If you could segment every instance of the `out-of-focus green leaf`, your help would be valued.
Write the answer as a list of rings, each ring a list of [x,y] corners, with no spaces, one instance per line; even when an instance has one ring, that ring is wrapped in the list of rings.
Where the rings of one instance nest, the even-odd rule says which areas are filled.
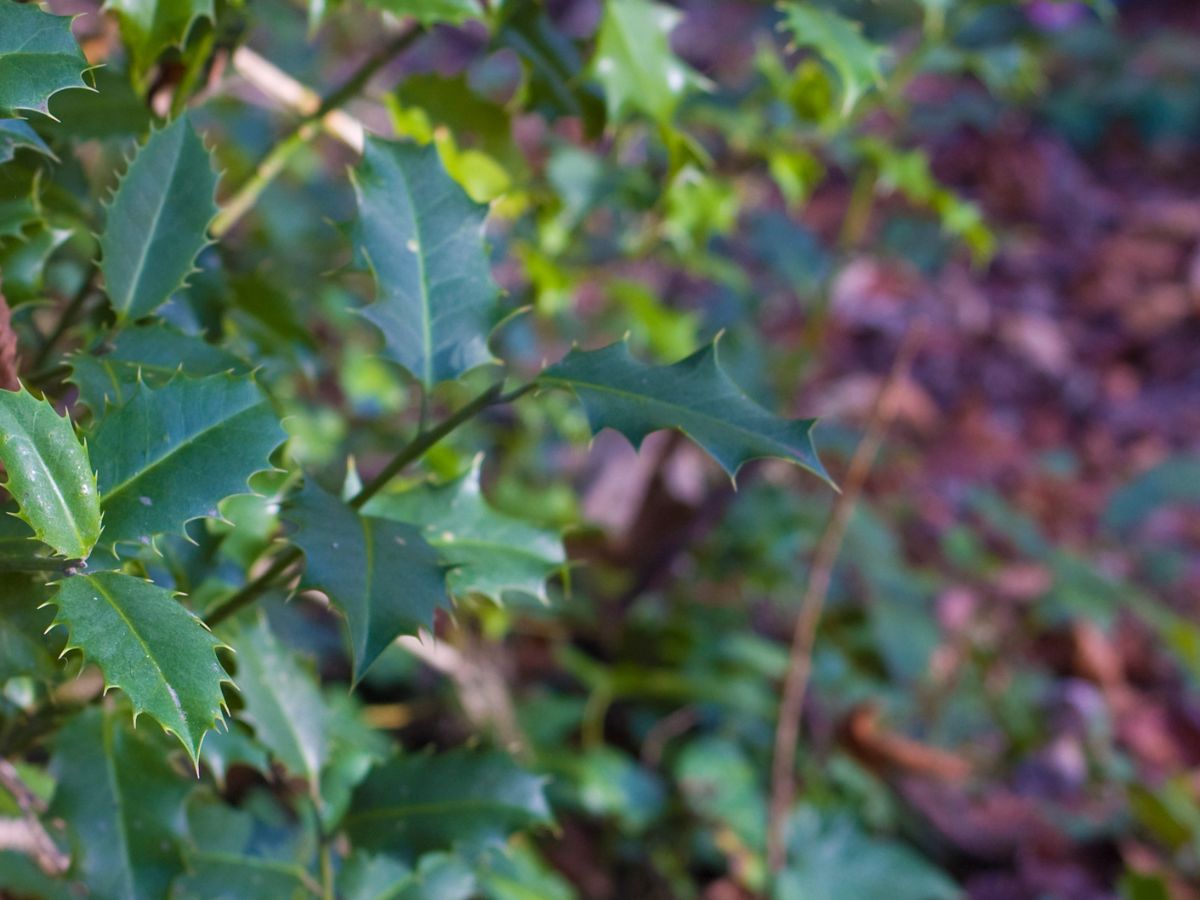
[[[826,818],[806,806],[792,817],[789,832],[789,865],[780,876],[774,896],[777,900],[833,900],[844,897],[886,896],[895,900],[957,900],[963,893],[954,882],[914,851],[895,841],[872,837],[862,831],[846,815]]]
[[[53,159],[54,154],[37,133],[27,122],[21,119],[0,118],[0,165],[13,159],[16,152],[21,149],[29,149]]]
[[[77,649],[102,669],[107,687],[119,687],[131,700],[136,717],[145,712],[178,738],[195,764],[204,735],[223,719],[222,683],[230,681],[215,655],[220,643],[195,616],[183,607],[171,592],[139,578],[111,571],[65,578],[52,599],[58,611],[54,622],[68,628],[68,649]]]
[[[360,209],[355,241],[370,263],[378,285],[378,300],[364,309],[362,314],[383,332],[385,356],[405,367],[426,389],[441,381],[455,379],[469,370],[492,361],[486,340],[496,313],[497,290],[483,245],[482,228],[486,209],[473,203],[447,174],[435,148],[393,143],[370,138],[353,180]]]
[[[507,592],[523,592],[546,602],[545,580],[565,565],[566,556],[558,533],[499,512],[488,505],[480,486],[481,456],[466,474],[447,484],[426,486],[400,493],[376,496],[365,509],[370,515],[420,526],[427,541],[438,550],[443,561],[451,567],[446,580],[450,592],[458,597],[477,592],[500,603]]]
[[[57,92],[71,88],[87,88],[82,75],[88,64],[70,31],[71,16],[49,15],[35,5],[17,3],[12,0],[0,0],[0,110],[33,110],[48,114],[48,100]]]
[[[69,828],[73,875],[87,887],[89,897],[107,900],[159,900],[167,895],[170,882],[181,869],[179,842],[179,810],[193,783],[172,768],[161,743],[145,730],[134,730],[118,712],[91,708],[74,715],[58,735],[50,765],[58,781],[48,815],[65,820]]]
[[[560,362],[546,369],[538,378],[539,384],[572,389],[582,402],[594,433],[611,426],[638,447],[646,435],[660,429],[680,429],[708,452],[731,477],[751,458],[776,457],[791,461],[829,481],[812,444],[810,433],[815,420],[784,420],[773,415],[749,399],[720,366],[715,343],[670,366],[651,366],[633,358],[625,341],[594,351],[573,350]]]
[[[76,435],[70,420],[57,414],[49,402],[37,399],[23,389],[19,391],[0,391],[0,458],[9,476],[5,488],[21,508],[19,517],[31,526],[37,538],[65,557],[86,559],[100,536],[101,520],[96,481],[86,450]]]
[[[254,473],[269,467],[268,456],[286,437],[267,399],[252,379],[221,374],[199,379],[178,377],[159,388],[139,384],[126,404],[107,410],[98,423],[90,443],[97,461],[107,546],[122,542],[145,543],[160,533],[180,533],[187,521],[203,516],[216,518],[218,502],[231,495],[246,492],[248,479]]]
[[[286,506],[282,517],[297,528],[291,540],[306,553],[305,584],[327,593],[331,600],[346,617],[352,647],[356,680],[362,676],[382,651],[401,634],[414,634],[419,627],[431,627],[434,609],[446,600],[445,575],[435,550],[427,544],[417,527],[360,514],[310,480],[298,497]]]
[[[40,223],[32,231],[17,239],[11,239],[0,245],[0,271],[3,275],[3,287],[4,296],[11,306],[41,297],[46,266],[50,256],[72,236],[72,229],[56,228]]]
[[[46,586],[35,581],[28,575],[3,572],[0,576],[0,684],[10,678],[34,675],[45,678],[57,671],[53,643],[45,634],[54,619],[52,610],[42,608],[48,594]]]
[[[357,791],[345,825],[356,845],[368,851],[406,853],[450,848],[454,845],[480,846],[504,840],[513,830],[551,823],[551,814],[543,793],[543,779],[521,770],[506,754],[457,750],[435,755],[417,754],[398,756],[374,769]]]
[[[121,180],[108,211],[106,225],[100,240],[105,287],[119,319],[138,319],[153,312],[183,285],[200,251],[208,242],[207,228],[217,213],[214,197],[217,180],[207,151],[185,115],[151,136],[147,143],[141,148]]]
[[[446,24],[460,24],[466,20],[482,17],[482,9],[477,0],[366,0],[366,5],[400,16],[408,16],[425,25]]]
[[[359,852],[352,857],[339,873],[339,895],[348,900],[468,900],[478,895],[475,875],[466,863],[454,856],[439,853],[423,855],[415,872],[406,865],[386,856],[370,856]]]
[[[813,50],[826,60],[838,75],[842,90],[842,115],[850,115],[864,95],[873,87],[881,86],[883,81],[882,67],[883,49],[863,37],[858,25],[832,11],[807,3],[788,2],[783,5],[785,15],[784,24],[798,46]]]
[[[681,13],[672,7],[646,0],[610,0],[605,5],[595,52],[588,72],[604,86],[608,118],[614,122],[627,118],[632,111],[640,111],[664,126],[669,125],[679,104],[689,91],[703,85],[703,79],[671,51],[669,36],[680,21]]]
[[[279,643],[266,621],[260,617],[256,622],[240,629],[231,642],[237,656],[237,686],[246,708],[238,715],[253,726],[257,739],[290,771],[305,778],[314,792],[327,754],[326,718],[323,700],[315,680],[290,651]]]

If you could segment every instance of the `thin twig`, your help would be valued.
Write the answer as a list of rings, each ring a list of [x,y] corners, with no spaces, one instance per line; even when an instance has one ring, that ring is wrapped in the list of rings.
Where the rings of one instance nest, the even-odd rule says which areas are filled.
[[[44,804],[25,784],[15,766],[7,760],[0,759],[0,785],[13,797],[21,814],[21,820],[8,820],[0,831],[0,847],[15,849],[28,854],[45,874],[52,876],[62,875],[68,868],[71,861],[58,847],[41,824],[39,813],[44,812]]]
[[[795,756],[800,730],[802,708],[811,670],[813,646],[833,571],[850,518],[873,464],[886,431],[896,412],[895,393],[907,374],[919,344],[919,329],[914,326],[905,334],[892,367],[878,394],[864,434],[853,455],[844,480],[814,554],[807,584],[796,619],[789,664],[779,705],[773,762],[768,827],[768,867],[777,873],[786,863],[787,816],[795,791]]]

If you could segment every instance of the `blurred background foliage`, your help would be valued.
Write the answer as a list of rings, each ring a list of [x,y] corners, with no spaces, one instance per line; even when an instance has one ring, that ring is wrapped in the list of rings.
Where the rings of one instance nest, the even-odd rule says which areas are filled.
[[[1200,874],[1200,633],[1198,629],[1200,442],[1200,15],[1192,2],[1093,3],[980,0],[620,3],[509,0],[433,29],[348,108],[373,130],[431,144],[470,196],[491,206],[487,232],[509,312],[493,343],[518,370],[627,335],[639,357],[671,363],[720,333],[721,357],[747,392],[775,410],[823,417],[819,441],[830,472],[839,479],[902,338],[919,322],[922,349],[900,388],[896,421],[845,538],[814,655],[786,870],[772,889],[778,898],[1196,897]],[[746,469],[737,488],[686,441],[657,434],[637,452],[611,433],[590,441],[582,410],[569,395],[542,395],[482,418],[431,451],[422,474],[443,482],[469,473],[482,446],[484,493],[495,510],[568,535],[569,572],[550,581],[549,596],[462,597],[441,638],[471,658],[475,680],[444,678],[395,647],[369,672],[357,702],[347,699],[348,662],[330,616],[314,604],[272,602],[269,626],[329,725],[322,794],[397,743],[416,751],[478,740],[511,750],[546,782],[556,824],[464,861],[432,836],[411,858],[430,896],[739,898],[765,893],[767,773],[792,621],[833,497],[813,478],[772,463]],[[99,15],[77,20],[102,94],[60,93],[37,131],[63,162],[50,173],[27,148],[0,170],[0,267],[18,322],[40,323],[42,297],[73,295],[94,252],[97,182],[180,92],[203,96],[192,117],[216,149],[225,184],[242,184],[283,128],[255,85],[219,78],[232,48],[244,42],[306,85],[334,84],[378,37],[380,19],[427,7],[435,21],[470,3],[218,1],[176,47],[123,31],[127,53]],[[355,312],[372,290],[346,235],[353,210],[346,148],[327,139],[302,148],[231,241],[205,251],[199,273],[165,310],[171,324],[218,339],[255,365],[284,414],[294,460],[340,478],[347,459],[374,471],[418,415],[418,389],[375,355],[377,338]],[[236,729],[205,744],[206,784],[187,788],[187,834],[280,864],[278,884],[243,896],[290,896],[321,825],[246,733]],[[156,580],[201,598],[225,593],[268,545],[277,517],[267,499],[242,497],[147,565]],[[36,687],[23,673],[4,682],[0,736],[11,750]],[[26,673],[46,651],[4,624],[2,665]],[[408,866],[361,857],[347,863],[346,896],[365,897],[383,865]],[[4,853],[4,876],[16,895],[47,890],[23,858]],[[439,408],[461,403],[470,386],[447,383],[432,398]],[[226,880],[214,857],[191,878]],[[82,3],[50,3],[58,13],[96,10]],[[180,896],[218,895],[194,882]]]

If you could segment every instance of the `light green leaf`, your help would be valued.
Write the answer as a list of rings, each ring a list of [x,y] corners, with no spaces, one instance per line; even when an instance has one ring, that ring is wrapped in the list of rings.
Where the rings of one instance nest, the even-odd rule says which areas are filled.
[[[589,73],[604,86],[609,121],[614,123],[627,118],[631,111],[643,112],[662,125],[669,125],[681,100],[691,89],[704,86],[704,79],[673,53],[670,47],[669,36],[681,19],[681,13],[673,7],[645,0],[610,0],[605,5],[595,52]]]
[[[366,5],[399,16],[408,16],[425,25],[446,24],[457,25],[469,19],[482,17],[482,10],[477,0],[366,0]]]
[[[637,447],[650,432],[674,427],[698,442],[733,478],[743,464],[755,458],[775,457],[791,461],[829,481],[812,444],[811,433],[815,420],[785,420],[772,414],[751,400],[720,366],[717,342],[670,366],[651,366],[633,358],[624,340],[595,351],[572,350],[561,362],[546,369],[538,379],[541,384],[572,389],[582,402],[594,433],[608,426],[620,432]]]
[[[873,87],[881,86],[883,81],[882,66],[884,50],[865,38],[857,24],[832,11],[820,8],[808,3],[788,2],[782,6],[785,13],[784,26],[792,35],[798,47],[814,50],[835,70],[841,83],[842,93],[842,115],[849,115],[864,95]]]
[[[245,374],[250,367],[240,358],[196,335],[189,335],[161,321],[127,327],[118,334],[111,351],[102,356],[79,352],[68,358],[72,371],[69,380],[79,388],[79,400],[97,414],[104,412],[106,404],[121,405],[130,399],[139,380],[151,387],[161,387],[177,375],[204,376],[224,373]]]
[[[90,464],[87,451],[76,435],[70,418],[59,416],[46,400],[38,400],[23,389],[17,392],[0,391],[0,456],[9,477],[4,487],[20,506],[20,518],[31,526],[37,538],[65,557],[85,559],[100,536],[101,521],[96,479]]]
[[[496,315],[498,289],[493,281],[481,234],[486,209],[474,203],[445,171],[435,147],[393,143],[368,137],[363,161],[353,175],[359,210],[355,242],[373,269],[378,287],[378,300],[361,311],[382,332],[384,339],[383,355],[403,366],[427,388],[494,360],[487,347],[487,337]]]
[[[565,564],[566,556],[558,533],[497,511],[487,504],[480,487],[480,456],[466,474],[447,484],[425,486],[401,493],[377,496],[365,507],[368,514],[421,526],[429,543],[438,549],[444,562],[453,567],[446,578],[451,593],[459,597],[476,592],[500,602],[506,592],[523,592],[546,602],[545,580]]]
[[[446,600],[445,574],[434,551],[414,526],[361,515],[310,480],[297,498],[286,506],[281,516],[298,529],[290,538],[306,554],[304,584],[325,592],[346,617],[354,660],[355,680],[360,679],[377,657],[401,634],[414,634],[420,626],[431,627],[433,611]]]
[[[173,770],[161,743],[145,730],[135,730],[115,712],[94,707],[76,714],[59,733],[50,765],[59,782],[48,815],[64,820],[69,826],[72,846],[72,876],[87,885],[87,896],[99,900],[158,900],[166,896],[171,879],[182,869],[178,838],[178,810],[193,784]]]
[[[18,150],[24,148],[30,149],[54,160],[54,154],[37,133],[27,122],[21,119],[0,118],[0,164],[10,161]]]
[[[61,582],[52,602],[58,607],[55,622],[68,628],[68,649],[80,649],[86,658],[101,667],[107,688],[118,687],[132,700],[135,718],[145,712],[181,741],[193,762],[197,762],[200,745],[206,732],[223,719],[221,683],[230,681],[214,653],[221,644],[199,619],[181,605],[172,592],[144,580],[114,571],[70,577]]]
[[[184,283],[200,250],[208,244],[207,228],[218,211],[214,199],[217,178],[211,166],[210,156],[185,115],[163,129],[153,133],[134,159],[120,183],[108,211],[105,230],[100,240],[102,254],[101,267],[111,302],[120,320],[140,318],[155,311]]]
[[[131,54],[133,72],[139,80],[145,75],[163,51],[169,48],[182,46],[193,24],[200,18],[214,19],[213,0],[107,0],[104,9],[114,12],[119,22],[122,39]]]
[[[500,753],[457,750],[435,755],[421,754],[395,757],[373,770],[358,789],[344,824],[356,846],[368,851],[419,852],[448,848],[454,845],[479,846],[504,839],[515,830],[552,823],[551,813],[544,794],[544,779],[521,770],[508,756]]]
[[[47,101],[57,92],[71,88],[88,88],[81,75],[89,66],[70,30],[71,17],[51,15],[40,10],[36,5],[0,0],[0,110],[34,110],[48,114]]]
[[[218,503],[230,495],[246,492],[250,475],[269,467],[268,456],[286,437],[267,399],[252,379],[221,374],[199,379],[178,377],[158,389],[139,384],[125,405],[108,409],[99,421],[92,438],[92,451],[96,457],[104,517],[106,545],[132,541],[146,543],[156,534],[180,532],[187,521],[201,517],[217,517]]]
[[[317,684],[311,673],[302,666],[292,652],[278,642],[265,620],[260,617],[256,622],[241,629],[231,643],[237,655],[237,686],[246,707],[238,716],[253,726],[256,737],[289,771],[305,778],[314,792],[318,783],[318,776],[327,756],[326,719],[324,704]]]

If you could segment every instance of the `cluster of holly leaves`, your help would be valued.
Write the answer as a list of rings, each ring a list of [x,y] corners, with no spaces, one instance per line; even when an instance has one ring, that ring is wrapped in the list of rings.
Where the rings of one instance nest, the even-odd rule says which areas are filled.
[[[848,5],[790,2],[761,11],[771,22],[749,85],[732,92],[690,66],[671,44],[682,10],[648,0],[604,0],[587,28],[532,0],[367,0],[366,8],[313,1],[289,30],[278,25],[296,10],[213,0],[111,2],[91,13],[119,26],[99,66],[86,59],[67,18],[30,3],[0,0],[0,283],[18,343],[19,380],[0,393],[0,449],[8,514],[0,520],[0,749],[44,808],[31,810],[59,854],[0,851],[0,886],[16,895],[118,897],[553,897],[558,889],[509,835],[554,826],[543,780],[502,750],[475,746],[435,753],[397,747],[366,721],[351,689],[402,636],[465,627],[494,606],[557,595],[567,580],[562,530],[491,505],[481,477],[526,430],[540,441],[547,420],[576,440],[610,427],[638,445],[652,431],[680,430],[733,478],[750,459],[780,457],[828,480],[811,442],[812,420],[783,417],[747,396],[723,360],[726,341],[634,280],[605,277],[606,260],[659,260],[687,275],[739,283],[737,268],[706,250],[737,227],[740,199],[726,157],[766,170],[786,206],[798,207],[829,173],[860,179],[867,195],[899,193],[982,260],[993,240],[975,208],[935,181],[924,158],[866,128],[901,102],[905,86],[924,69],[968,71],[1006,91],[1038,77],[1021,45],[973,46],[969,31],[981,15],[1003,15],[1006,3],[900,2],[878,35],[866,35]],[[512,87],[502,99],[485,87],[494,70],[403,73],[361,144],[338,150],[351,164],[319,187],[329,218],[350,219],[347,228],[290,222],[285,200],[269,208],[275,178],[302,185],[322,163],[311,149],[340,127],[327,113],[360,97],[379,69],[422,52],[508,61]],[[316,106],[275,111],[289,129],[275,140],[237,117],[247,102],[238,49],[262,30],[264,44],[352,37],[346,58]],[[264,607],[331,608],[342,628],[318,674],[263,611]],[[549,162],[526,158],[512,126],[519,117],[562,130]],[[598,328],[575,313],[572,297],[598,283],[616,312]],[[321,226],[322,250],[304,260],[280,234]],[[500,290],[492,272],[510,264],[524,272],[524,297]],[[233,791],[231,772],[252,768],[269,790]],[[612,238],[584,248],[596,212],[610,218]]]

